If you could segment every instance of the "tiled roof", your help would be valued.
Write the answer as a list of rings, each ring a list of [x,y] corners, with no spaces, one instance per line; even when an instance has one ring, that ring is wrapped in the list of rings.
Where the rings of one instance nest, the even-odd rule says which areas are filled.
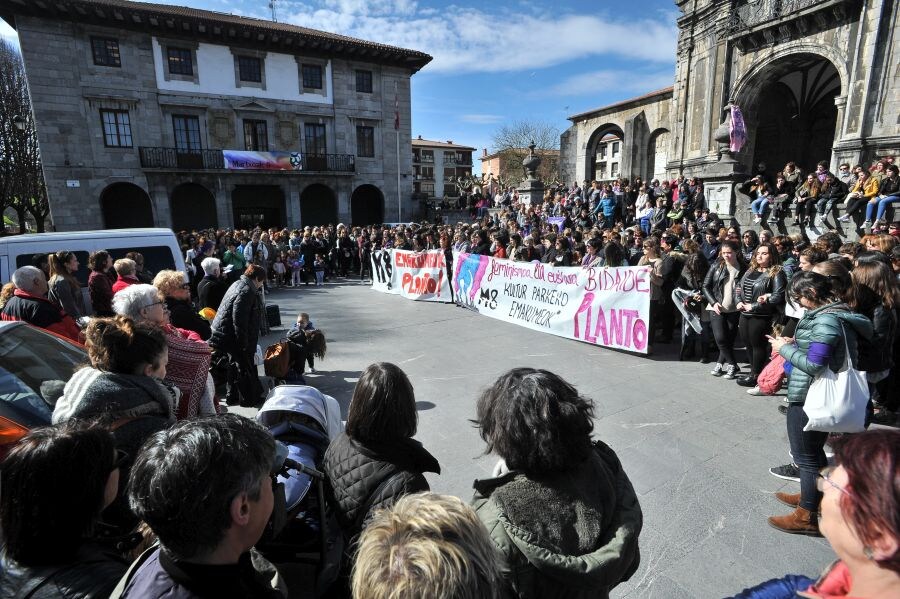
[[[637,103],[641,101],[672,93],[675,87],[672,86],[658,90],[639,96],[620,101],[615,103],[566,117],[569,120],[574,120],[605,111],[633,103]]]
[[[402,60],[416,71],[433,59],[428,54],[414,50],[406,49],[295,25],[182,6],[120,0],[55,0],[51,2],[36,2],[32,0],[0,0],[0,14],[5,18],[9,15],[24,14],[41,16],[49,13],[55,18],[80,21],[85,20],[109,19],[123,26],[131,26],[153,20],[167,22],[176,19],[203,25],[203,31],[208,33],[211,28],[229,28],[225,33],[235,43],[251,43],[274,42],[273,38],[283,42],[290,38],[299,38],[294,46],[298,50],[311,48],[338,54],[348,49],[360,59],[379,63],[379,56]],[[191,26],[175,27],[169,23],[168,28],[160,27],[160,34],[179,35],[195,33]],[[127,12],[138,17],[124,18],[121,13]]]
[[[436,141],[417,138],[412,138],[412,147],[429,147],[475,151],[476,148],[448,142]]]

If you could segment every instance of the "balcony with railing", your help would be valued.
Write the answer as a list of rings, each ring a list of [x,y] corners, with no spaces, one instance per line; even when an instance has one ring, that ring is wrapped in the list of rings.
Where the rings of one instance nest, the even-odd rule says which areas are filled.
[[[145,169],[207,171],[226,170],[223,151],[215,149],[206,149],[187,151],[171,147],[140,147],[139,152],[141,167]],[[300,173],[304,172],[355,173],[355,156],[351,154],[312,154],[302,153],[300,168],[286,172]],[[271,172],[273,171],[259,168],[259,172]],[[243,169],[244,172],[253,169]]]
[[[749,49],[777,41],[784,41],[798,34],[805,35],[822,27],[832,25],[848,16],[847,6],[858,2],[860,0],[735,0],[727,26],[727,34],[733,38],[757,38],[742,42],[741,46],[748,45]]]

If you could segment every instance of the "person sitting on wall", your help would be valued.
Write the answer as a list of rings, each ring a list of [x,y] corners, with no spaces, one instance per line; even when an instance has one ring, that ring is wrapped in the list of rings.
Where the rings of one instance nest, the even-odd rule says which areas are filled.
[[[34,326],[42,328],[81,344],[79,327],[72,317],[63,312],[47,299],[48,283],[42,271],[35,266],[23,266],[15,271],[12,276],[12,281],[16,288],[13,296],[6,302],[0,315],[0,320],[11,321],[25,321]]]

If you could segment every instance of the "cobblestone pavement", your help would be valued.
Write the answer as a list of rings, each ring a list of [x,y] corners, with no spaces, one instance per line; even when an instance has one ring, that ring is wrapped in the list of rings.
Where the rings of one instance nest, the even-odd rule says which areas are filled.
[[[641,540],[641,567],[631,580],[615,589],[613,597],[677,599],[727,597],[745,587],[789,572],[816,576],[835,556],[825,540],[779,533],[767,525],[765,517],[787,512],[772,496],[778,490],[797,491],[798,485],[771,477],[767,468],[789,461],[784,420],[776,409],[782,397],[752,397],[732,382],[709,376],[707,364],[677,361],[677,347],[658,345],[656,355],[649,359],[551,336],[474,314],[451,305],[420,303],[374,292],[354,279],[314,288],[275,290],[267,299],[280,305],[283,325],[289,327],[299,310],[308,312],[316,325],[327,333],[328,355],[316,364],[321,374],[307,376],[307,382],[338,399],[345,412],[360,372],[373,361],[391,361],[405,369],[415,388],[420,420],[417,438],[438,458],[443,472],[428,478],[434,491],[471,498],[473,479],[488,476],[495,459],[481,454],[485,446],[471,423],[478,394],[504,371],[517,366],[541,367],[558,373],[595,401],[597,437],[608,443],[618,454],[640,497],[645,519]],[[273,342],[284,332],[277,328],[265,341]]]

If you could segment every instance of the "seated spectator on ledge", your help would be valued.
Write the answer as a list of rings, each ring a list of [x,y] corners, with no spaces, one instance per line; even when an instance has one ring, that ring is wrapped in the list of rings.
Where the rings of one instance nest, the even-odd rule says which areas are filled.
[[[488,533],[471,508],[456,497],[427,493],[403,496],[392,507],[378,511],[361,535],[353,569],[352,586],[354,599],[500,599],[508,596],[501,573],[502,560]]]
[[[140,280],[136,276],[136,263],[132,260],[127,258],[123,258],[115,261],[113,267],[117,275],[117,280],[112,286],[112,290],[114,295],[123,289],[133,284],[139,284]]]
[[[128,488],[129,503],[135,514],[148,524],[159,540],[159,546],[148,549],[137,560],[112,596],[137,599],[218,597],[237,598],[282,599],[287,594],[273,588],[273,581],[280,580],[274,567],[252,549],[262,536],[273,508],[273,469],[275,458],[275,443],[269,432],[252,420],[236,415],[227,415],[183,421],[149,439],[135,460]]]
[[[12,281],[15,286],[15,291],[3,307],[0,319],[7,321],[23,321],[74,341],[80,343],[80,330],[74,319],[63,312],[46,297],[49,289],[48,284],[43,272],[35,266],[23,266],[15,271],[12,276]]]
[[[505,559],[503,574],[518,597],[538,598],[561,597],[574,598],[607,597],[610,590],[633,575],[639,564],[638,538],[643,524],[642,512],[635,492],[614,451],[600,441],[592,440],[593,404],[554,373],[530,368],[516,368],[501,376],[492,387],[486,390],[477,402],[477,423],[487,448],[501,458],[493,478],[475,481],[473,506]]]

